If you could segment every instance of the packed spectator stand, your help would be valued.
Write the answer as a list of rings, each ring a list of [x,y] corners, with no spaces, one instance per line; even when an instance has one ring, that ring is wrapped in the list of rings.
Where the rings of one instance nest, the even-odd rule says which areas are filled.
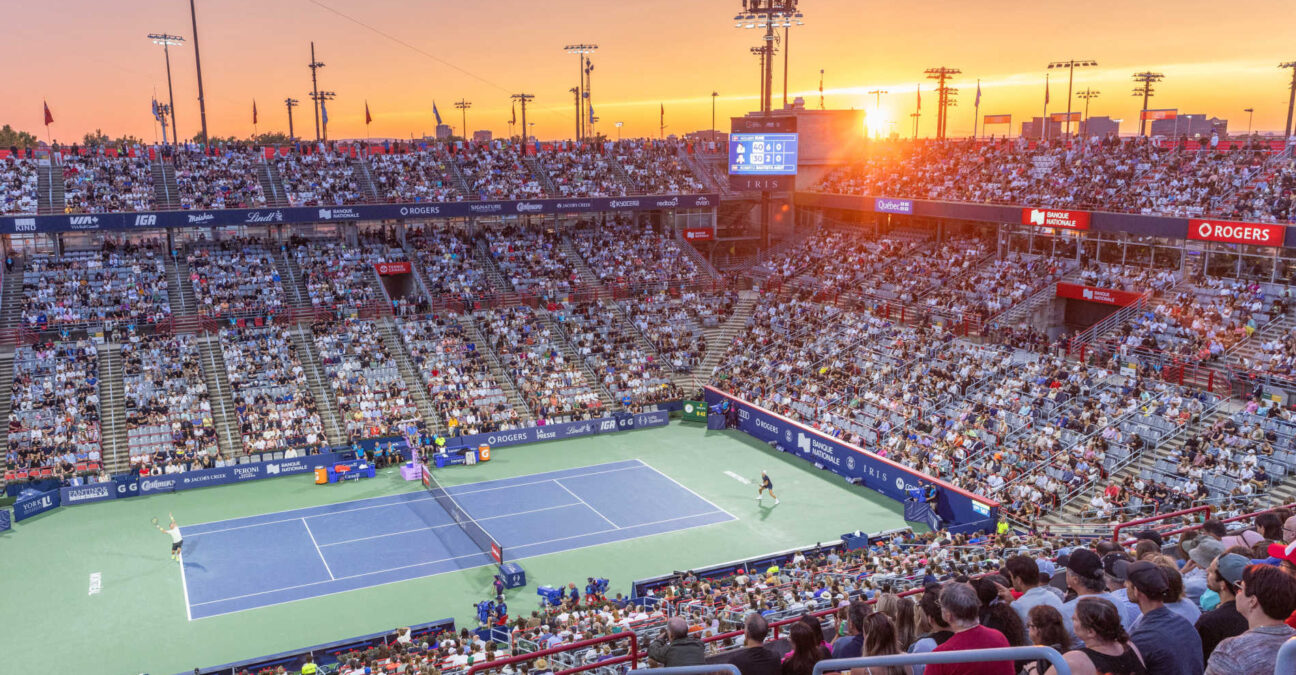
[[[31,159],[9,158],[0,161],[0,215],[35,213],[38,207],[39,174],[36,163]]]

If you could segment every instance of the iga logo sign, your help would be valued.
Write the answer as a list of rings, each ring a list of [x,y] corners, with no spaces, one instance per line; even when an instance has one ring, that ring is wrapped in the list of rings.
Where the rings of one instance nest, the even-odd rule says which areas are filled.
[[[156,226],[157,222],[157,215],[139,215],[135,217],[134,226],[137,227],[141,227]]]
[[[1090,213],[1082,211],[1030,208],[1023,208],[1021,215],[1021,221],[1024,225],[1075,230],[1088,230],[1090,223]]]
[[[1283,246],[1286,226],[1275,224],[1228,222],[1223,221],[1189,220],[1188,238],[1192,240],[1267,246]]]

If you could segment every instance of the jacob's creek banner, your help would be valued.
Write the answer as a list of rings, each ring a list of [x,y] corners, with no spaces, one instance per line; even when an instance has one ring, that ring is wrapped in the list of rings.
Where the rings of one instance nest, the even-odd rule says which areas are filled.
[[[1189,220],[1188,238],[1194,240],[1239,244],[1245,244],[1265,246],[1283,246],[1286,228],[1280,224],[1251,223],[1208,220]]]
[[[142,213],[72,214],[0,217],[0,234],[10,234],[167,228],[257,225],[397,219],[453,218],[483,215],[515,215],[706,208],[719,205],[719,194],[702,195],[669,195],[603,198],[548,199],[513,201],[362,205],[344,207],[294,207],[262,209],[197,210]]]
[[[1090,223],[1090,213],[1085,211],[1065,210],[1042,208],[1023,208],[1021,214],[1021,223],[1025,225],[1032,225],[1040,227],[1057,228],[1075,230],[1088,230]]]
[[[279,476],[306,473],[314,470],[314,468],[352,459],[354,453],[322,453],[302,457],[246,464],[157,476],[140,476],[138,483],[138,494],[166,492],[233,483]]]
[[[1074,299],[1119,306],[1125,306],[1135,303],[1143,296],[1139,293],[1058,282],[1056,293],[1058,298]]]
[[[710,409],[715,410],[720,401],[727,398],[738,411],[738,429],[764,442],[775,444],[786,451],[902,503],[910,497],[909,490],[918,487],[919,482],[934,484],[938,487],[937,513],[944,522],[944,526],[956,532],[965,532],[992,529],[998,517],[998,504],[851,445],[711,387],[706,386],[705,397]]]
[[[494,448],[552,440],[631,430],[641,428],[664,426],[669,422],[669,411],[653,411],[642,413],[616,413],[611,417],[577,422],[561,423],[488,433],[455,437],[447,440],[447,448],[454,450],[477,447],[484,444]]]

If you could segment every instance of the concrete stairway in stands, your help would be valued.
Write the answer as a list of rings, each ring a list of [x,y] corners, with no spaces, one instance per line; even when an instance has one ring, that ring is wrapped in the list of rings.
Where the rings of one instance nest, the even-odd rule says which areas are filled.
[[[271,161],[262,161],[257,163],[257,177],[269,208],[280,208],[290,206],[289,202],[276,168]]]
[[[355,169],[353,173],[360,188],[365,197],[364,203],[376,204],[386,201],[379,196],[372,176],[368,162],[361,160],[355,160],[354,165]]]
[[[8,421],[12,406],[13,396],[0,396],[0,437],[0,448],[8,448]],[[14,355],[12,351],[6,350],[0,354],[0,382],[6,383],[7,386],[11,386],[13,381],[14,367]],[[0,476],[4,475],[8,469],[7,462],[4,454],[0,454]],[[0,478],[0,487],[5,483]]]
[[[533,177],[540,183],[542,188],[549,197],[559,197],[559,192],[547,171],[545,171],[536,158],[528,156],[523,158],[524,162],[529,169]]]
[[[0,288],[0,329],[13,329],[21,326],[22,318],[24,263],[23,257],[15,256],[15,262],[13,270],[3,275],[3,284]]]
[[[476,253],[494,290],[498,292],[513,292],[515,289],[499,267],[491,254],[488,246],[484,240],[478,240],[476,247]]]
[[[306,282],[292,250],[287,250],[272,257],[276,268],[280,275],[281,281],[285,288],[289,303],[298,308],[312,308],[312,303]]]
[[[548,311],[539,309],[534,311],[539,319],[550,329],[552,342],[562,351],[567,362],[579,365],[589,384],[607,410],[614,410],[619,409],[620,405],[612,396],[589,364],[577,352],[567,333]]]
[[[428,389],[424,379],[414,366],[406,349],[404,341],[399,334],[399,329],[393,318],[383,317],[375,321],[376,327],[388,351],[396,361],[401,375],[428,429],[438,432],[445,432],[445,421],[437,414],[428,395]]]
[[[466,331],[466,336],[486,358],[489,365],[491,374],[495,380],[505,391],[508,403],[517,413],[524,423],[528,424],[536,418],[534,414],[527,405],[518,388],[516,383],[504,368],[498,356],[483,333],[479,330],[473,314],[459,314],[456,318]]]
[[[608,159],[608,163],[613,173],[616,177],[626,188],[629,194],[638,194],[642,193],[642,189],[638,186],[621,164],[615,157],[609,155]]]
[[[753,315],[758,297],[755,291],[740,291],[738,300],[730,317],[721,325],[704,330],[708,349],[700,364],[693,372],[690,389],[694,391],[710,381],[724,354],[735,338],[745,331],[747,322]]]
[[[159,157],[151,162],[154,185],[154,192],[158,210],[179,210],[181,206],[178,186],[176,182],[174,168],[170,162]]]
[[[339,445],[347,441],[342,422],[339,417],[339,409],[333,396],[330,379],[319,361],[310,327],[297,325],[287,329],[291,336],[296,347],[297,356],[302,363],[308,385],[314,396],[326,436],[330,444]]]
[[[98,346],[99,360],[99,382],[101,442],[101,453],[104,464],[111,473],[123,472],[128,468],[130,458],[125,410],[125,401],[123,364],[120,354],[120,343],[106,343]]]
[[[470,188],[466,178],[453,161],[447,163],[449,174],[452,179],[455,188],[464,195],[467,200],[472,201],[476,200],[477,196]]]
[[[170,257],[166,260],[168,285],[168,298],[173,316],[187,316],[197,314],[197,304],[189,277],[190,273],[185,256]]]
[[[602,286],[601,282],[587,262],[579,253],[578,249],[570,237],[564,235],[561,239],[561,249],[573,263],[577,272],[581,278],[581,282],[586,285],[600,287]]]
[[[1290,312],[1273,320],[1254,336],[1238,343],[1228,354],[1229,361],[1240,365],[1244,358],[1253,368],[1262,352],[1261,345],[1290,333],[1296,326],[1296,312]]]
[[[39,167],[38,176],[38,214],[60,214],[64,212],[65,206],[65,187],[60,166],[48,165]]]
[[[218,334],[210,333],[200,333],[197,337],[197,344],[199,351],[199,359],[207,388],[217,434],[218,446],[225,457],[230,458],[245,454],[239,429],[239,420],[228,373],[221,348]]]

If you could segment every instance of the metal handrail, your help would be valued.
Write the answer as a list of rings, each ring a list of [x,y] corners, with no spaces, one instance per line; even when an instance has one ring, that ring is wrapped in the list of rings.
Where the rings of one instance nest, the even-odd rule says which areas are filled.
[[[1050,647],[1016,647],[909,654],[901,654],[842,659],[828,659],[816,663],[812,675],[820,675],[824,673],[850,670],[854,668],[964,663],[980,663],[1000,661],[1048,660],[1058,675],[1071,675],[1071,669],[1058,651]],[[1296,649],[1291,649],[1291,654],[1296,657]]]
[[[630,643],[630,655],[591,664],[595,667],[601,667],[629,661],[631,669],[637,669],[637,662],[639,653],[637,636],[632,630],[627,632],[612,634],[561,645],[531,653],[475,664],[466,671],[465,675],[474,675],[479,672],[499,669],[507,665],[522,662],[529,662],[551,654],[570,651],[574,649],[629,639]]]
[[[659,668],[653,669],[654,675],[710,675],[719,673],[723,673],[727,675],[741,675],[739,669],[734,665],[727,663],[719,663],[712,665],[680,666]],[[1293,650],[1293,654],[1296,654],[1296,650]]]

